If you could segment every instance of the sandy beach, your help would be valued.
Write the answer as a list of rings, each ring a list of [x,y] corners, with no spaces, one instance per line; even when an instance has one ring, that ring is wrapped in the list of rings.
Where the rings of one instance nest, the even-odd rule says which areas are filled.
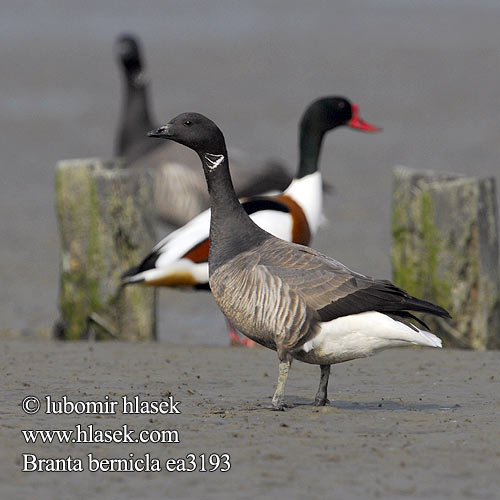
[[[3,379],[2,389],[0,497],[12,499],[97,498],[248,499],[252,498],[417,499],[497,499],[500,427],[500,378],[498,374],[498,353],[423,349],[395,349],[370,358],[333,366],[330,387],[331,406],[320,408],[311,406],[319,378],[318,367],[294,362],[287,388],[287,402],[294,406],[284,413],[268,409],[277,373],[277,356],[269,350],[112,343],[56,343],[49,341],[5,340],[0,343]],[[20,430],[74,429],[77,424],[103,429],[118,429],[125,424],[137,431],[159,429],[177,430],[180,443],[27,444]],[[231,470],[224,472],[89,472],[86,457],[90,452],[95,459],[141,457],[147,453],[164,463],[170,458],[181,458],[191,454],[230,454]],[[73,401],[119,400],[124,396],[149,401],[176,399],[180,414],[121,414],[119,410],[113,415],[45,414],[43,400],[48,395],[57,402],[64,396]],[[22,453],[43,457],[82,458],[84,472],[22,472]],[[42,399],[42,410],[30,416],[22,411],[21,401],[29,395]]]

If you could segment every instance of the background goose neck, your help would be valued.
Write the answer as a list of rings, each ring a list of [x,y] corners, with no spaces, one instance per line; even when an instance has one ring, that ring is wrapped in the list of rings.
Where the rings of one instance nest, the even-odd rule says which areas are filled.
[[[121,121],[122,125],[118,140],[116,147],[116,155],[129,155],[138,142],[148,142],[151,140],[146,137],[146,133],[155,127],[150,112],[148,87],[146,83],[139,85],[131,85],[128,80],[125,83],[125,89],[123,101]]]

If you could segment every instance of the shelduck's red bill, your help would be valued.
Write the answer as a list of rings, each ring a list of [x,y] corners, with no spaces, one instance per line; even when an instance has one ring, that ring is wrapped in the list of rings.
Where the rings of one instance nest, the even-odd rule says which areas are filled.
[[[367,132],[373,133],[382,131],[382,128],[378,127],[367,122],[362,119],[359,114],[359,108],[356,104],[352,104],[352,116],[351,120],[347,124],[348,126],[362,131]]]

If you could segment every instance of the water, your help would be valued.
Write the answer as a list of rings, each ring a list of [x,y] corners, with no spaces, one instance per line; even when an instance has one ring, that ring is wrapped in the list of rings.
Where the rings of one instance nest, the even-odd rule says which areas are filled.
[[[3,93],[0,103],[1,140],[0,227],[1,319],[3,328],[34,329],[49,326],[57,316],[58,240],[53,197],[54,166],[59,159],[111,155],[120,101],[120,82],[112,51],[113,39],[124,30],[134,32],[142,38],[147,59],[157,120],[163,122],[185,110],[200,111],[218,122],[233,146],[286,160],[294,170],[297,154],[297,122],[306,105],[318,96],[330,94],[346,95],[359,105],[363,117],[385,129],[381,135],[365,135],[348,130],[335,131],[327,138],[322,156],[322,173],[338,189],[324,204],[330,222],[318,236],[313,245],[358,270],[380,277],[389,277],[391,170],[395,164],[460,172],[476,176],[499,175],[500,131],[498,124],[500,49],[500,3],[485,0],[426,2],[387,0],[342,2],[328,1],[185,2],[75,1],[24,2],[9,0],[1,2],[0,30]],[[208,294],[162,293],[161,337],[188,343],[225,343],[224,324]]]

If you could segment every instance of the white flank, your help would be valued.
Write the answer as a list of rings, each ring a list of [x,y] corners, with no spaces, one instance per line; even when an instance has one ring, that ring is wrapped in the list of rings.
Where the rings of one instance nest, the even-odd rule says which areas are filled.
[[[292,226],[293,222],[289,213],[272,210],[261,210],[250,215],[250,218],[263,229],[277,237],[287,241],[291,241],[292,235]]]
[[[152,252],[158,252],[159,256],[155,263],[155,268],[143,272],[130,278],[130,281],[142,279],[153,281],[177,272],[188,271],[201,283],[208,282],[208,267],[206,263],[195,264],[188,259],[182,258],[186,253],[209,237],[211,211],[208,209],[198,215],[185,225],[170,234],[163,239],[153,248]],[[320,173],[316,172],[301,179],[296,179],[285,192],[301,205],[306,215],[312,233],[314,233],[321,220],[322,183]],[[291,242],[293,222],[289,213],[272,210],[261,210],[250,215],[251,219],[262,228],[277,237]],[[207,160],[213,164],[215,169],[225,158],[221,155],[212,155],[211,159],[206,155]]]
[[[211,213],[210,208],[197,216],[184,226],[174,231],[164,238],[151,250],[161,254],[156,263],[156,267],[161,267],[172,263],[183,256],[188,251],[209,237],[210,219]],[[292,220],[288,213],[269,210],[262,210],[249,215],[254,222],[265,230],[278,237],[289,241],[291,240]]]
[[[294,199],[302,208],[306,216],[312,234],[314,236],[322,220],[322,205],[323,189],[321,173],[318,171],[299,179],[294,179],[284,193]]]
[[[316,355],[326,359],[339,360],[339,361],[367,356],[383,349],[411,344],[433,347],[441,347],[441,340],[432,333],[422,330],[416,331],[404,324],[391,318],[385,314],[373,311],[361,313],[338,318],[321,324],[321,329],[318,335],[303,346],[303,350],[308,353],[312,351]]]
[[[209,236],[210,221],[211,213],[209,208],[195,217],[185,225],[169,234],[158,243],[155,246],[152,251],[161,253],[169,256],[168,261],[182,257],[186,252],[205,239]]]
[[[209,236],[210,218],[211,213],[210,208],[197,216],[184,226],[171,233],[161,241],[153,248],[153,252],[159,252],[154,268],[140,273],[130,278],[128,282],[143,280],[148,281],[154,281],[179,272],[189,272],[200,283],[208,283],[208,263],[202,263],[195,264],[191,260],[182,258],[188,251],[205,240]],[[291,241],[292,220],[288,213],[269,210],[264,210],[254,213],[250,216],[254,222],[269,232],[280,238]]]
[[[142,277],[146,281],[154,281],[167,278],[180,273],[185,273],[190,274],[199,284],[208,283],[208,265],[205,263],[195,263],[189,259],[180,259],[166,265],[158,266],[154,267],[135,276]]]

